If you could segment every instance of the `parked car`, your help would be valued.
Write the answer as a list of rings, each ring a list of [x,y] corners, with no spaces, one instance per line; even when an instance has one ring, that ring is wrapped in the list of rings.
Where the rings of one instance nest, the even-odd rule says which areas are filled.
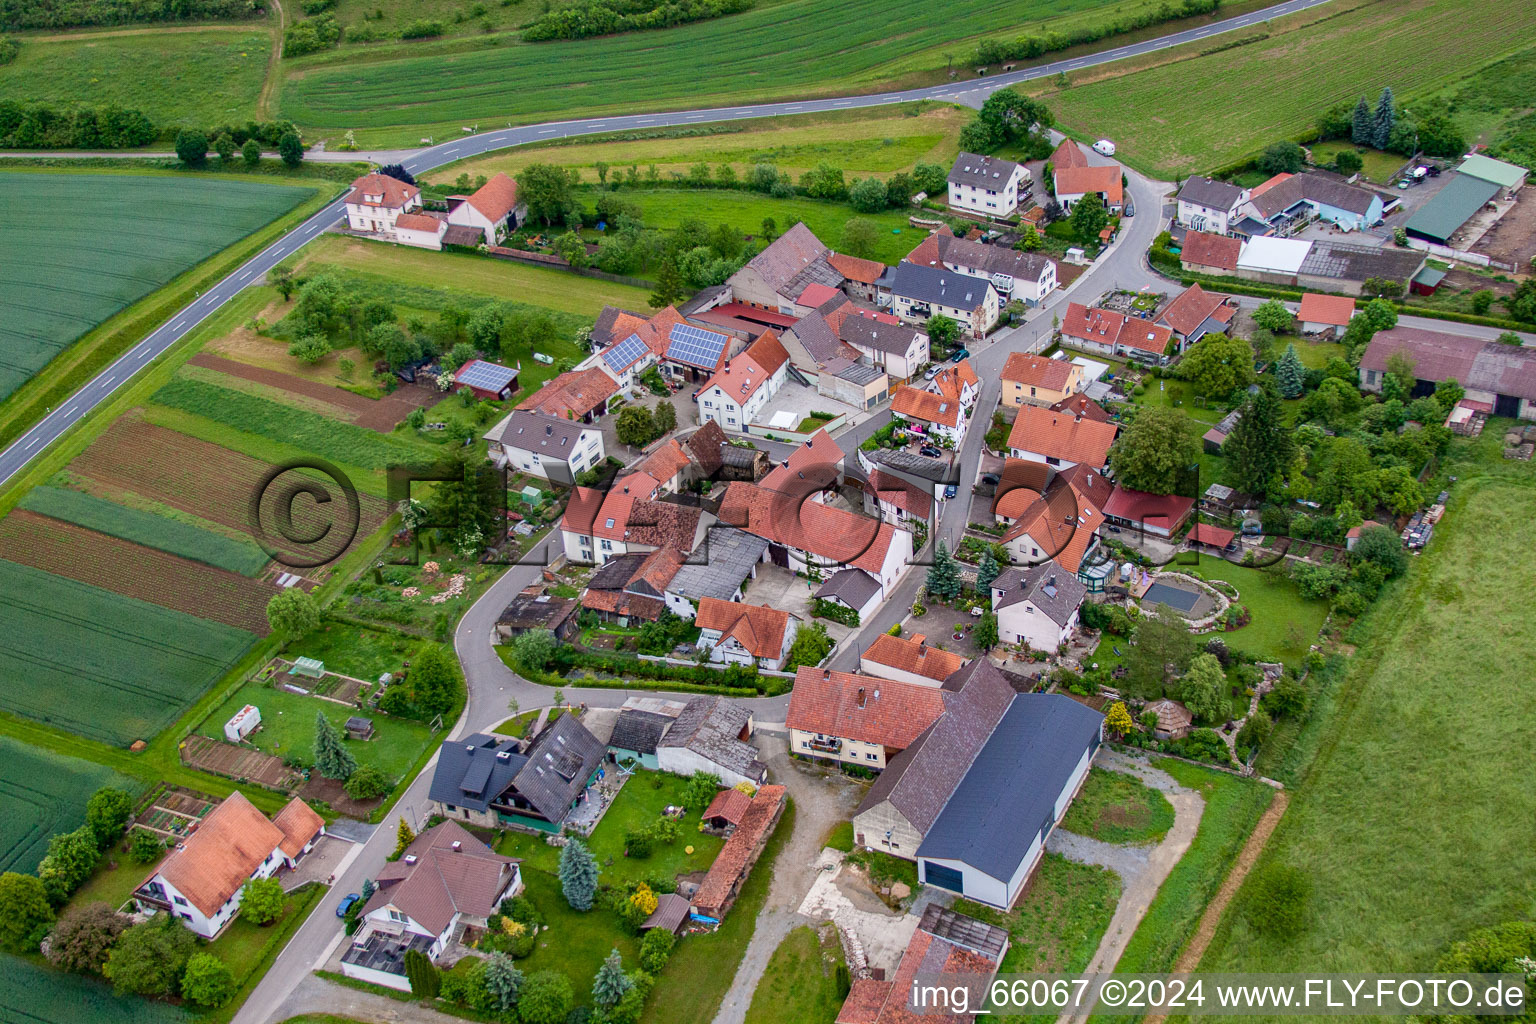
[[[946,500],[955,498],[957,493],[957,489],[956,485],[948,485],[945,490],[944,496]]]
[[[928,444],[924,444],[920,446],[920,453],[925,456],[932,458],[942,458],[942,452],[938,447]]]
[[[697,401],[697,400],[703,389],[702,385],[701,387],[694,389],[691,396],[693,401]]]
[[[1000,478],[998,474],[990,473],[983,473],[980,479],[983,484],[995,486],[1000,483]]]
[[[1127,198],[1123,208],[1123,216],[1126,218],[1134,218],[1134,203],[1128,198]]]
[[[968,359],[970,355],[968,348],[961,347],[952,357],[952,361],[955,363]]]
[[[936,364],[930,367],[924,374],[924,380],[933,380],[941,372],[942,368],[941,366]]]
[[[1114,156],[1116,152],[1116,146],[1112,141],[1105,139],[1101,139],[1094,143],[1092,148],[1097,152],[1105,156]]]
[[[362,899],[360,893],[348,893],[339,903],[336,910],[336,916],[339,918],[344,918],[350,909]]]

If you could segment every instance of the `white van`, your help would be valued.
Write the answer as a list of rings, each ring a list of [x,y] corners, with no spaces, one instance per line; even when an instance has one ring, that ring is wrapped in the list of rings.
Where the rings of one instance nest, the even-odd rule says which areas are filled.
[[[1094,143],[1092,148],[1102,155],[1111,157],[1115,155],[1116,147],[1112,141],[1106,139],[1102,139]]]

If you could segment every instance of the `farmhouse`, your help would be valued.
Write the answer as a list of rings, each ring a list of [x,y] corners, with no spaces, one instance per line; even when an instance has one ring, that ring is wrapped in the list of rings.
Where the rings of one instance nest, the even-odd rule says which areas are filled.
[[[1536,419],[1536,349],[1403,326],[1376,333],[1361,359],[1359,370],[1362,390],[1380,393],[1391,357],[1402,352],[1412,363],[1416,380],[1413,395],[1431,394],[1436,382],[1453,379],[1465,389],[1465,400],[1491,405],[1492,415],[1529,420]]]
[[[497,854],[454,821],[445,821],[419,834],[398,860],[384,864],[375,878],[376,890],[362,909],[361,926],[342,956],[342,971],[346,976],[409,992],[403,964],[405,951],[417,950],[435,961],[464,926],[484,927],[503,900],[518,893],[522,887],[518,860]]]
[[[785,722],[790,734],[790,751],[797,756],[855,764],[873,770],[885,769],[888,758],[907,746],[938,719],[944,708],[944,692],[937,687],[803,666],[798,670]]]
[[[472,359],[465,362],[454,374],[454,389],[468,388],[477,398],[484,400],[506,400],[517,387],[518,370],[483,360]]]
[[[507,739],[479,733],[442,743],[429,790],[432,811],[445,817],[487,827],[509,825],[547,833],[558,832],[571,809],[586,798],[586,789],[601,765],[606,747],[572,715],[561,715],[530,739]]]
[[[730,907],[777,824],[785,805],[786,789],[779,784],[760,787],[692,898],[692,912],[707,920],[719,921]]]
[[[1102,470],[1107,463],[1109,450],[1119,431],[1114,424],[1034,406],[1022,406],[1010,432],[1008,444],[1013,457],[1065,469],[1081,464],[1091,469]]]
[[[1355,300],[1350,297],[1308,292],[1301,299],[1298,316],[1303,333],[1333,338],[1340,336],[1355,313]]]
[[[826,258],[828,263],[845,278],[843,290],[851,297],[873,303],[877,296],[877,282],[887,269],[885,264],[875,260],[861,258],[834,252],[830,252]]]
[[[1083,386],[1081,365],[1062,359],[1053,359],[1022,352],[1011,352],[1001,373],[1001,401],[1008,406],[1033,405],[1049,406],[1079,392]]]
[[[959,654],[927,645],[924,634],[917,634],[909,638],[896,637],[882,632],[861,655],[860,671],[868,675],[903,683],[937,688],[968,663],[968,659]]]
[[[536,411],[516,410],[486,435],[494,453],[498,450],[504,462],[519,472],[544,479],[559,486],[573,486],[578,475],[601,464],[606,456],[601,431],[578,421],[560,418]]]
[[[567,558],[574,562],[599,565],[616,555],[632,551],[647,552],[667,547],[685,556],[701,543],[714,518],[699,508],[660,500],[661,484],[641,471],[620,478],[607,493],[580,486],[574,488],[561,521],[562,542]]]
[[[817,284],[833,289],[841,288],[845,277],[829,262],[832,251],[803,224],[797,222],[750,260],[726,281],[736,302],[766,310],[798,317],[809,313],[816,305],[802,301],[808,288]],[[812,291],[811,299],[819,295],[825,302],[826,292]]]
[[[1231,226],[1239,219],[1239,209],[1249,198],[1249,191],[1233,184],[1197,175],[1187,179],[1177,195],[1177,222],[1193,231],[1227,235]]]
[[[757,748],[748,741],[755,730],[754,715],[745,705],[717,696],[702,696],[687,700],[656,747],[658,769],[688,776],[700,771],[717,775],[727,787],[745,782],[759,787],[766,778],[767,767],[759,758]]]
[[[1122,357],[1162,366],[1168,361],[1172,348],[1173,332],[1169,327],[1119,313],[1114,311],[1071,302],[1063,319],[1060,329],[1061,344],[1083,351],[1113,357]]]
[[[1118,164],[1056,168],[1054,172],[1054,192],[1056,200],[1063,210],[1069,212],[1074,205],[1086,195],[1097,194],[1105,208],[1112,212],[1119,212],[1124,205],[1123,186],[1123,172]]]
[[[623,627],[642,622],[657,621],[667,609],[666,600],[657,596],[633,592],[630,588],[638,584],[643,585],[643,568],[656,552],[625,554],[606,560],[589,579],[580,599],[582,608],[592,612],[604,621],[613,622]]]
[[[1034,307],[1057,286],[1056,263],[1041,254],[1020,252],[1009,248],[956,237],[946,225],[929,235],[904,258],[905,262],[932,268],[942,268],[988,280],[998,291],[1003,301],[1017,300]]]
[[[742,342],[731,334],[690,323],[673,306],[667,306],[645,322],[636,325],[593,356],[588,363],[604,369],[621,387],[630,387],[639,375],[657,365],[663,374],[676,379],[700,382],[721,370],[729,359],[742,348]],[[614,321],[614,327],[629,326],[629,317],[621,316]]]
[[[711,598],[726,602],[736,602],[742,599],[747,580],[756,577],[756,565],[762,561],[769,545],[767,540],[734,528],[716,525],[707,532],[704,543],[687,561],[677,567],[670,581],[665,584],[663,595],[668,608],[682,618],[695,618],[700,600]],[[643,576],[634,589],[644,592],[651,588]]]
[[[895,973],[890,979],[860,978],[854,979],[835,1024],[910,1024],[916,1020],[932,1024],[971,1024],[976,1015],[916,1006],[911,1002],[921,974],[923,985],[958,986],[971,991],[986,991],[1010,944],[1007,931],[930,902],[912,934]],[[943,975],[956,975],[954,983],[947,983]]]
[[[527,205],[519,200],[517,183],[505,173],[498,172],[470,196],[455,195],[447,198],[448,208],[447,223],[477,231],[484,244],[497,245],[526,218]]]
[[[354,231],[379,235],[388,238],[393,236],[397,219],[403,214],[413,214],[421,211],[420,189],[416,186],[376,172],[355,179],[345,201],[349,228]]]
[[[618,393],[619,387],[610,375],[595,366],[563,373],[545,382],[543,386],[516,406],[521,410],[535,410],[556,418],[592,423],[608,412],[609,403]]]
[[[1187,271],[1218,276],[1229,276],[1236,273],[1242,246],[1240,239],[1196,231],[1186,233],[1180,255],[1181,267]]]
[[[1087,591],[1074,572],[1053,559],[1025,568],[1008,568],[991,583],[991,607],[997,619],[999,640],[1004,643],[1025,644],[1034,649],[1052,651],[1071,637],[1078,624],[1078,613]]]
[[[1242,215],[1260,221],[1281,235],[1288,234],[1313,217],[1333,224],[1347,231],[1363,229],[1381,223],[1384,216],[1384,203],[1379,193],[1349,184],[1334,176],[1316,172],[1277,175],[1254,189],[1241,208]]]
[[[695,623],[701,630],[698,646],[710,650],[710,660],[718,663],[753,665],[772,670],[782,668],[801,620],[789,612],[762,605],[745,604],[704,597],[699,600]]]
[[[1000,158],[960,152],[948,176],[948,203],[952,208],[1000,218],[1011,217],[1017,210],[1025,186],[1030,180],[1030,173],[1023,165]]]
[[[769,330],[741,354],[724,362],[722,369],[711,378],[700,391],[697,400],[701,422],[715,422],[723,428],[736,432],[744,431],[777,392],[785,379],[788,356],[777,332]]]
[[[889,289],[894,314],[909,322],[925,322],[934,315],[945,315],[958,322],[964,332],[975,338],[983,337],[998,321],[1000,306],[999,295],[990,282],[966,274],[904,262],[897,265],[891,273]]]
[[[1236,306],[1228,296],[1204,291],[1197,282],[1182,293],[1166,306],[1158,316],[1156,324],[1169,328],[1177,342],[1177,349],[1181,352],[1207,334],[1226,330],[1236,312]]]
[[[237,913],[246,881],[272,877],[283,867],[293,868],[324,831],[323,819],[296,797],[270,821],[238,790],[215,807],[131,895],[141,912],[169,912],[197,935],[213,939]]]

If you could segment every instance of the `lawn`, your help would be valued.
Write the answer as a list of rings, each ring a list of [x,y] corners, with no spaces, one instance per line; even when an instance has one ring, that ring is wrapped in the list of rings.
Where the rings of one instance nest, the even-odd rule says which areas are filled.
[[[111,1021],[115,1024],[181,1024],[199,1019],[184,1010],[164,1002],[113,995],[110,985],[96,978],[54,970],[15,956],[0,954],[0,1020],[33,1024],[76,1024],[83,1021]]]
[[[1116,965],[1116,973],[1162,973],[1170,970],[1253,828],[1273,797],[1273,790],[1259,782],[1172,759],[1157,758],[1154,765],[1201,794],[1205,805],[1195,839],[1164,881]]]
[[[101,765],[24,745],[8,738],[0,737],[0,871],[33,872],[45,852],[49,838],[56,834],[72,831],[85,821],[85,805],[90,795],[103,786],[115,786],[137,795],[143,788],[139,783]]]
[[[0,708],[92,739],[125,746],[138,739],[151,739],[184,712],[212,683],[230,669],[256,638],[250,633],[0,559],[0,592],[7,596],[0,608],[0,676],[9,682],[0,692]]]
[[[1333,4],[1275,20],[1265,27],[1266,39],[1200,56],[1211,44],[1201,41],[1075,75],[1070,89],[1048,93],[1045,100],[1063,124],[1115,140],[1122,157],[1166,180],[1226,166],[1259,152],[1268,142],[1303,132],[1326,107],[1368,94],[1373,98],[1389,83],[1400,101],[1441,88],[1528,44],[1536,27],[1536,8],[1524,0],[1485,0],[1471,19],[1464,0],[1406,0],[1396,4],[1358,2],[1346,8]],[[1222,41],[1244,38],[1235,32]]]
[[[115,851],[110,858],[104,858],[88,881],[69,898],[71,906],[83,906],[97,902],[103,902],[115,909],[121,907],[140,883],[152,874],[168,853],[147,864],[139,864]]]
[[[1380,185],[1386,185],[1392,177],[1408,160],[1401,155],[1357,146],[1346,140],[1332,140],[1332,141],[1311,143],[1310,148],[1315,162],[1320,165],[1331,164],[1339,152],[1347,150],[1354,152],[1362,158],[1362,177]]]
[[[376,680],[385,672],[397,673],[420,643],[398,634],[363,628],[336,619],[326,618],[318,629],[302,639],[288,644],[283,653],[286,658],[310,657],[324,662],[327,670],[369,681]]]
[[[637,967],[639,939],[632,935],[613,912],[597,908],[584,912],[572,909],[564,898],[558,876],[550,870],[531,867],[526,861],[522,867],[525,895],[539,911],[548,927],[541,935],[535,950],[517,965],[527,973],[542,970],[552,970],[567,974],[579,1002],[589,1002],[592,982],[599,967],[611,950],[617,948],[623,956],[627,970]],[[659,984],[664,987],[670,983],[664,975]]]
[[[780,170],[797,176],[823,160],[844,169],[849,175],[885,175],[908,169],[918,162],[952,163],[960,129],[971,115],[967,109],[945,105],[916,103],[892,107],[867,108],[827,114],[796,115],[650,131],[615,133],[598,141],[572,140],[506,149],[452,164],[427,176],[431,182],[449,184],[461,173],[489,176],[500,171],[513,175],[532,163],[551,163],[579,171],[583,183],[598,184],[597,162],[608,163],[610,182],[635,164],[642,175],[653,164],[664,177],[703,161],[715,169],[729,163],[740,177],[761,161],[774,163]]]
[[[745,1017],[745,1024],[778,1024],[787,1020],[799,1024],[834,1024],[846,993],[840,990],[836,975],[837,965],[845,962],[841,943],[834,926],[824,925],[819,929],[804,925],[793,929],[774,951],[758,983]]]
[[[1334,342],[1311,341],[1281,336],[1276,350],[1283,355],[1285,343],[1291,342],[1295,344],[1298,355],[1304,365],[1310,368],[1323,369],[1333,358],[1344,358],[1344,345]]]
[[[1061,828],[1071,832],[1108,843],[1123,844],[1143,844],[1160,840],[1174,823],[1173,806],[1162,793],[1129,774],[1093,767],[1082,790],[1061,822]]]
[[[768,894],[776,859],[793,832],[795,808],[791,802],[785,809],[774,832],[740,890],[736,901],[720,926],[711,933],[689,936],[679,943],[647,1003],[641,1024],[708,1024],[714,1020],[737,971]]]
[[[337,134],[355,128],[360,142],[415,145],[422,134],[442,139],[476,123],[485,128],[583,113],[653,110],[839,93],[943,80],[947,55],[964,68],[977,40],[1004,30],[1014,33],[1096,22],[1142,7],[1134,0],[1040,0],[1025,13],[1007,0],[956,0],[940,10],[919,0],[765,0],[743,13],[652,32],[633,32],[583,40],[523,44],[503,35],[488,40],[489,46],[457,40],[373,50],[343,50],[286,62],[280,113],[308,127]]]
[[[1460,465],[1451,506],[1426,554],[1417,558],[1395,604],[1369,613],[1356,637],[1361,644],[1342,686],[1316,760],[1292,800],[1260,863],[1282,863],[1303,871],[1313,886],[1309,918],[1292,939],[1258,933],[1237,913],[1225,922],[1200,966],[1204,970],[1427,971],[1447,945],[1479,927],[1530,916],[1536,855],[1529,824],[1536,819],[1536,791],[1529,785],[1530,703],[1528,690],[1510,681],[1529,679],[1536,668],[1536,642],[1531,619],[1511,588],[1536,537],[1529,464],[1504,463],[1495,453],[1489,470]],[[1496,453],[1500,427],[1490,424]]]
[[[587,842],[598,863],[603,881],[642,879],[658,876],[673,877],[680,874],[707,870],[724,844],[721,838],[697,832],[701,812],[691,810],[680,820],[681,835],[674,843],[656,843],[650,856],[641,860],[625,856],[625,833],[631,828],[645,827],[657,820],[665,806],[680,805],[688,779],[669,773],[640,770],[629,779]],[[525,864],[552,873],[558,866],[560,850],[545,843],[542,837],[508,830],[497,843],[497,853],[522,858]],[[694,853],[685,852],[691,846]]]
[[[0,68],[0,98],[67,108],[77,105],[112,106],[141,109],[157,126],[187,125],[203,128],[252,120],[256,115],[256,102],[266,75],[272,36],[263,26],[210,26],[191,32],[160,29],[133,33],[85,32],[45,37],[17,36],[22,43],[17,60]],[[173,210],[169,203],[155,212]]]
[[[538,718],[542,712],[537,710],[522,713],[506,720],[490,731],[500,735],[514,737],[522,737]],[[550,710],[546,724],[551,724],[563,713],[563,709],[556,708]]]
[[[804,198],[776,199],[748,191],[651,190],[623,191],[622,197],[641,206],[646,224],[670,230],[686,219],[698,219],[709,225],[728,223],[750,236],[761,236],[763,220],[772,217],[780,234],[799,219],[828,246],[840,248],[845,224],[854,217],[872,220],[879,228],[870,258],[893,264],[898,262],[928,235],[925,230],[910,227],[904,211],[890,210],[875,214],[860,214],[847,204]]]
[[[259,708],[262,717],[261,726],[246,739],[262,751],[284,758],[292,756],[311,764],[317,712],[323,712],[328,720],[341,731],[348,716],[360,714],[355,707],[316,697],[293,693],[252,680],[237,690],[196,729],[202,735],[222,739],[222,726],[245,705],[252,704]],[[432,732],[424,724],[370,712],[376,734],[372,740],[346,740],[346,747],[360,765],[377,765],[393,781],[398,780],[416,761],[432,738]]]
[[[0,369],[0,399],[10,395],[62,351],[101,322],[310,197],[311,191],[283,185],[172,175],[87,174],[0,172],[0,190],[7,198],[8,224],[0,244],[0,260],[6,287],[0,295],[0,340],[7,357]]]
[[[1242,650],[1262,659],[1276,659],[1296,668],[1316,638],[1328,613],[1327,603],[1317,600],[1303,600],[1288,577],[1265,570],[1241,566],[1215,556],[1200,554],[1199,574],[1206,579],[1227,581],[1239,590],[1237,603],[1252,610],[1252,619],[1248,625],[1234,631],[1215,634],[1233,648]]]
[[[1056,853],[1046,853],[1029,888],[1013,910],[1005,913],[967,900],[957,900],[954,909],[1009,931],[1010,945],[999,970],[1004,974],[1041,973],[1073,973],[1083,971],[1097,948],[1117,906],[1122,886],[1118,875],[1106,868],[1070,861]],[[1000,1018],[1003,1023],[1037,1019],[1012,1016]]]

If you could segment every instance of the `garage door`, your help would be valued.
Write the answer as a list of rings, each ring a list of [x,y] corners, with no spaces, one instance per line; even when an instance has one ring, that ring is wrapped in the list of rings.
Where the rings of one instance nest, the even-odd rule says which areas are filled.
[[[960,871],[952,868],[924,862],[926,884],[935,885],[963,895],[963,877]]]

